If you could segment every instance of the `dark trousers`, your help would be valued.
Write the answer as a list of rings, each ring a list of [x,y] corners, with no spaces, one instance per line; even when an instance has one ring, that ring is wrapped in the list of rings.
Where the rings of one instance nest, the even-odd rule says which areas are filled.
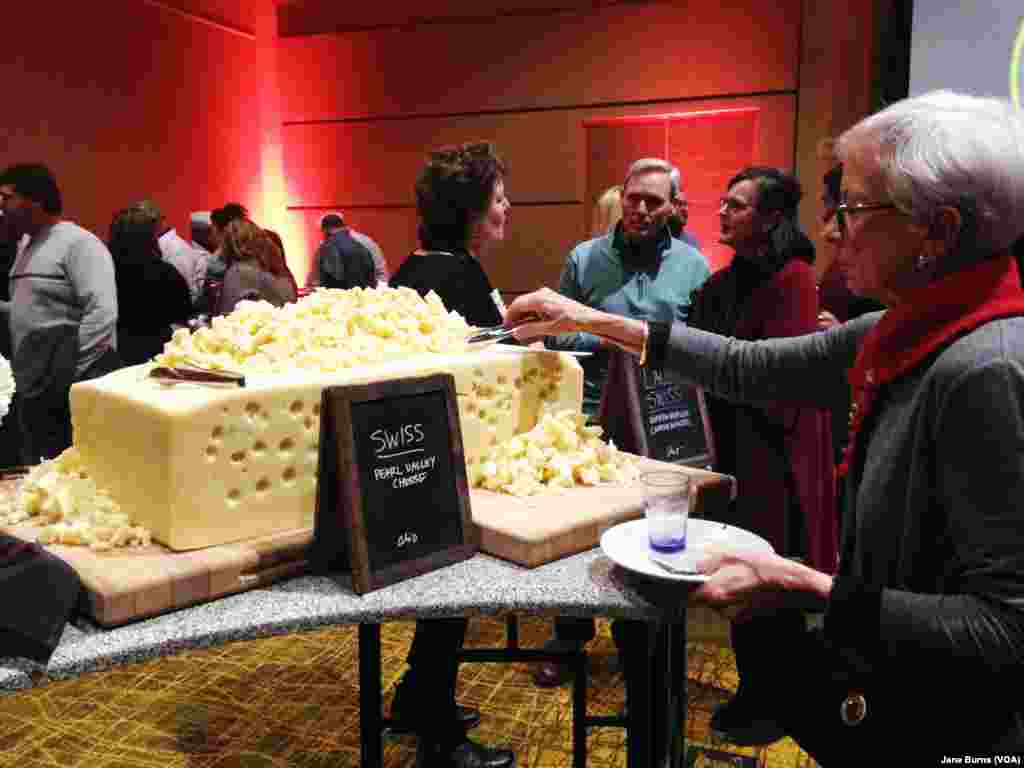
[[[30,466],[55,457],[72,444],[72,431],[69,398],[70,387],[52,387],[37,395],[21,398],[18,412],[21,423],[22,451],[23,463]]]
[[[56,456],[72,445],[72,427],[69,397],[72,382],[55,375],[45,386],[20,398],[19,409],[23,445],[22,450],[24,465],[33,465]],[[76,380],[83,381],[104,375],[121,367],[121,360],[116,350],[109,349]]]
[[[0,421],[0,468],[20,466],[24,464],[22,430],[20,411],[20,398],[15,391],[8,413]]]
[[[399,683],[391,711],[401,708],[403,714],[414,726],[419,735],[442,745],[457,744],[465,738],[465,732],[457,723],[455,715],[455,695],[459,660],[458,655],[463,643],[468,623],[465,617],[422,619],[417,621],[413,641],[407,657],[408,669]]]
[[[554,633],[555,639],[563,648],[577,648],[584,645],[595,637],[596,633],[595,619],[589,618],[559,616],[554,619]]]

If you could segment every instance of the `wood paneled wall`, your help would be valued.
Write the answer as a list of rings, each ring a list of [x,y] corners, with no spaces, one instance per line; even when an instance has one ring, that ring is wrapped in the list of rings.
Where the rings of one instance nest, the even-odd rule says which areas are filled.
[[[180,233],[187,233],[188,212],[222,204],[229,199],[241,200],[256,211],[262,211],[262,145],[268,124],[259,71],[273,68],[274,5],[271,0],[98,0],[89,3],[5,3],[0,31],[0,47],[4,52],[4,124],[0,134],[0,167],[23,161],[44,162],[53,168],[64,195],[66,215],[105,237],[114,212],[140,197],[154,198]]]
[[[585,120],[753,105],[761,110],[756,162],[792,167],[794,162],[801,8],[800,0],[782,0],[769,14],[758,0],[727,0],[704,6],[679,2],[588,4],[583,9],[543,9],[375,24],[368,17],[362,26],[335,33],[281,38],[279,49],[284,159],[293,229],[301,229],[309,257],[319,240],[316,224],[324,212],[341,208],[350,224],[378,240],[393,267],[415,246],[414,180],[428,150],[444,144],[476,139],[493,139],[512,167],[507,187],[513,203],[508,240],[484,261],[493,283],[509,294],[556,282],[568,249],[585,236],[587,222]],[[321,28],[332,28],[331,18],[323,3],[315,6]],[[290,29],[308,29],[292,13]],[[709,148],[694,148],[694,163]],[[286,6],[278,16],[285,30]]]
[[[832,0],[827,3],[809,2],[805,4],[800,75],[797,160],[796,167],[805,188],[805,197],[801,209],[801,222],[817,247],[816,271],[822,276],[834,258],[834,250],[821,238],[822,190],[821,177],[832,165],[830,158],[819,153],[821,140],[835,137],[874,110],[873,93],[881,63],[879,34],[883,20],[890,11],[894,0]]]

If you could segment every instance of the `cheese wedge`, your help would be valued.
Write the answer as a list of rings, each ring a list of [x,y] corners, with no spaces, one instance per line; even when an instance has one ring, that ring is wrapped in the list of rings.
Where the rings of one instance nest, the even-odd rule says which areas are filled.
[[[488,448],[534,427],[545,413],[581,409],[583,370],[572,356],[544,352],[509,354],[494,349],[453,355],[424,354],[397,361],[359,365],[331,373],[300,371],[246,375],[245,388],[225,389],[193,384],[166,385],[148,377],[152,364],[131,367],[71,387],[71,405],[75,446],[96,485],[106,490],[135,523],[149,529],[156,540],[175,550],[188,550],[313,525],[319,446],[321,392],[327,385],[354,384],[448,372],[454,375],[466,460],[474,463]]]

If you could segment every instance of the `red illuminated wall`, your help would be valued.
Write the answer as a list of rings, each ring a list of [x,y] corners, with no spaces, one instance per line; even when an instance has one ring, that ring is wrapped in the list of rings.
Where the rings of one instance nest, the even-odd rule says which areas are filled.
[[[275,95],[264,92],[264,72],[273,69],[275,22],[273,0],[96,0],[92,2],[40,3],[5,3],[0,26],[0,48],[4,53],[3,102],[4,125],[0,133],[0,165],[23,161],[43,161],[52,167],[63,190],[67,215],[105,237],[113,212],[146,195],[158,202],[181,233],[187,232],[187,217],[190,210],[207,209],[234,198],[248,205],[258,217],[266,211],[263,182],[266,138],[281,135]]]
[[[509,294],[556,282],[568,250],[586,235],[592,196],[587,184],[594,165],[588,154],[586,125],[596,120],[722,109],[756,108],[759,124],[748,161],[790,167],[794,161],[801,13],[800,0],[782,0],[768,14],[758,0],[735,0],[713,4],[672,3],[480,2],[437,1],[433,19],[423,5],[399,2],[378,9],[361,5],[354,20],[348,9],[324,0],[307,0],[282,7],[279,54],[283,118],[282,137],[290,216],[315,245],[317,220],[326,211],[340,207],[353,225],[378,239],[393,267],[415,246],[414,179],[427,151],[442,144],[482,138],[495,141],[513,169],[506,185],[513,203],[508,239],[484,264],[494,283]],[[687,178],[697,183],[738,159],[711,130],[670,149]],[[693,224],[707,243],[710,224],[695,220],[709,211],[711,191],[701,188]],[[608,158],[608,173],[622,178],[627,157]],[[584,7],[549,10],[553,5]]]

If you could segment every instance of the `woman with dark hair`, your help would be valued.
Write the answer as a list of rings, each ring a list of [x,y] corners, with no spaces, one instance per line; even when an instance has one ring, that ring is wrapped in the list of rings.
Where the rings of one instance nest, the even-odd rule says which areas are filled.
[[[479,142],[443,148],[432,153],[417,180],[415,190],[419,220],[418,234],[421,247],[410,254],[389,282],[392,287],[409,287],[424,295],[433,289],[448,310],[457,312],[472,326],[500,325],[502,318],[491,295],[493,288],[478,259],[496,243],[504,239],[510,203],[505,195],[504,182],[507,168],[491,143]]]
[[[143,210],[134,207],[118,212],[111,223],[108,246],[114,263],[118,311],[117,328],[118,352],[125,365],[142,364],[163,351],[164,344],[170,340],[174,325],[186,325],[192,312],[191,297],[187,283],[179,271],[161,258],[153,220]]]
[[[288,270],[278,246],[268,234],[249,219],[237,219],[230,222],[224,231],[222,252],[227,266],[222,290],[215,314],[229,314],[241,300],[263,300],[277,306],[296,300],[297,292],[294,279]]]
[[[830,413],[822,409],[770,403],[742,404],[709,394],[707,400],[716,453],[715,471],[735,476],[740,493],[731,506],[728,522],[764,535],[780,554],[800,558],[819,570],[831,572],[835,569],[838,537],[833,475]],[[816,330],[818,310],[813,262],[815,248],[796,223],[797,207],[803,193],[798,180],[774,167],[749,167],[732,178],[719,208],[721,242],[736,251],[732,264],[712,276],[696,294],[688,323],[696,328],[746,340],[800,335]],[[747,711],[747,692],[762,640],[745,632],[742,623],[731,628],[740,680],[737,696],[714,713],[711,728],[718,737],[740,744],[759,743],[771,737]]]
[[[416,192],[421,249],[412,252],[392,278],[390,287],[411,287],[422,295],[434,290],[449,311],[456,311],[472,326],[500,325],[503,318],[491,296],[492,287],[476,257],[503,238],[509,205],[504,193],[505,166],[490,143],[471,143],[432,152],[417,181]],[[465,732],[479,723],[480,716],[477,710],[456,705],[455,694],[460,652],[469,620],[463,617],[419,620],[407,659],[409,667],[396,689],[391,709],[392,730],[417,732],[418,741],[418,765],[427,768],[512,768],[516,758],[511,750],[488,748],[468,739]]]
[[[273,274],[284,276],[290,283],[294,292],[298,295],[298,286],[293,274],[288,266],[283,239],[276,231],[268,229],[264,229],[265,233],[277,247],[277,253],[272,251],[268,254],[270,257],[270,270]]]

